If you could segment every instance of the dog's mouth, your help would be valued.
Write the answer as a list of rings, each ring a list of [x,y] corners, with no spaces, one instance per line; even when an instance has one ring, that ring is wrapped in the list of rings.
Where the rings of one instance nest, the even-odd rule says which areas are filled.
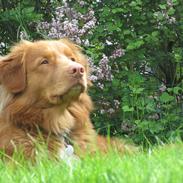
[[[74,102],[78,100],[81,94],[85,92],[87,88],[87,86],[85,80],[81,79],[73,79],[69,81],[71,82],[67,82],[66,86],[64,88],[63,84],[61,85],[55,85],[55,86],[51,92],[46,96],[48,96],[48,100],[51,105],[60,105],[67,106],[72,102]]]
[[[65,93],[59,96],[59,97],[61,100],[68,99],[70,99],[68,98],[72,99],[79,96],[79,95],[85,91],[85,89],[84,85],[83,85],[79,83],[76,84],[71,87],[65,92],[63,92]]]
[[[61,104],[65,103],[66,104],[71,102],[77,100],[81,93],[83,93],[86,89],[86,88],[83,83],[78,82],[71,85],[71,86],[65,89],[65,91],[60,94],[52,95],[50,99],[50,102],[53,104]]]

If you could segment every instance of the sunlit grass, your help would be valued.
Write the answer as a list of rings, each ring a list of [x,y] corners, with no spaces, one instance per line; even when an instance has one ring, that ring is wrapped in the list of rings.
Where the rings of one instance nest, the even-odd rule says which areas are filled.
[[[104,182],[125,183],[142,183],[156,183],[154,182],[163,183],[168,182],[172,183],[176,182],[178,183],[183,182],[183,144],[180,143],[153,148],[152,150],[147,150],[147,152],[141,152],[137,154],[121,156],[113,152],[106,155],[97,154],[91,156],[87,156],[83,159],[72,163],[72,165],[68,165],[62,161],[50,160],[46,157],[38,158],[37,162],[33,164],[31,162],[22,160],[16,160],[16,159],[12,162],[8,162],[0,161],[0,182],[7,183],[20,183],[29,182],[34,183],[41,182],[39,183],[46,182],[50,183],[55,182],[63,182],[85,183],[96,182],[100,183]]]

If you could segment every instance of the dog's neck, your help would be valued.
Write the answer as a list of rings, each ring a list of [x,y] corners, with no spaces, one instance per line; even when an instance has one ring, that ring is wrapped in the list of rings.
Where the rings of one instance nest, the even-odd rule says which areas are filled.
[[[27,101],[27,99],[22,98],[19,100],[11,101],[1,112],[1,116],[2,116],[4,120],[11,124],[15,125],[20,128],[30,129],[31,130],[37,128],[43,129],[43,131],[48,133],[52,133],[56,135],[60,135],[62,134],[69,133],[70,129],[73,127],[75,119],[67,109],[65,106],[60,106],[58,105],[43,109],[44,108],[40,108],[35,104]]]
[[[67,109],[68,108],[63,109],[59,106],[57,106],[43,110],[43,123],[40,124],[42,128],[43,128],[49,132],[53,132],[54,134],[58,135],[66,133],[69,133],[72,128],[74,125],[75,120],[74,118]]]
[[[85,94],[82,94],[77,102],[76,101],[69,106],[58,105],[54,106],[50,106],[46,108],[42,108],[35,102],[40,101],[34,97],[29,97],[31,98],[21,96],[14,99],[12,95],[8,94],[3,88],[0,97],[0,104],[1,108],[0,113],[0,118],[5,121],[11,125],[15,125],[21,128],[30,129],[37,127],[42,129],[49,133],[53,133],[57,135],[64,133],[68,133],[73,127],[76,120],[77,122],[77,126],[83,125],[88,119],[89,114],[92,109],[92,103],[89,96]],[[45,107],[47,105],[41,105]],[[0,90],[1,92],[1,87]]]

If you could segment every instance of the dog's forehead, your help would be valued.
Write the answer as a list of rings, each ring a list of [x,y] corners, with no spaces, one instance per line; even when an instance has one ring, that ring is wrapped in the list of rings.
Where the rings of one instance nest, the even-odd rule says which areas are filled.
[[[73,54],[73,50],[66,44],[62,42],[58,41],[47,41],[45,42],[41,42],[39,46],[38,44],[38,48],[42,50],[40,51],[44,54],[45,53],[49,54],[48,53],[52,54],[52,53],[57,55],[58,54],[72,55]]]
[[[59,49],[57,50],[61,51],[65,52],[63,51],[70,48],[65,44],[61,42],[57,41],[52,41],[47,43],[48,48],[53,49],[51,48],[55,49]]]
[[[70,48],[65,44],[61,42],[57,41],[38,41],[40,42],[35,42],[27,52],[27,54],[30,58],[31,56],[31,60],[36,58],[37,57],[56,57],[62,54],[65,55],[72,55],[73,53],[71,48]]]

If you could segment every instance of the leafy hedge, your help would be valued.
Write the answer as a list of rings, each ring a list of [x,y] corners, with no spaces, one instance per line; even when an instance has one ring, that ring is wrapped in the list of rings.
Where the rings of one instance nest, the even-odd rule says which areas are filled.
[[[80,1],[68,0],[63,2],[57,1],[25,1],[21,0],[18,4],[16,0],[10,2],[2,0],[0,11],[0,47],[2,53],[6,53],[11,43],[22,39],[59,38],[65,36],[69,37],[79,44],[84,47],[85,51],[88,56],[92,68],[91,79],[95,86],[89,91],[95,103],[96,109],[92,116],[92,120],[100,133],[106,134],[127,136],[133,139],[135,143],[148,144],[169,139],[173,140],[183,136],[183,110],[182,95],[183,91],[182,84],[183,72],[182,74],[183,60],[183,2],[180,0],[159,0],[155,1],[145,0],[135,0],[131,1],[127,0],[105,0],[85,1]]]

